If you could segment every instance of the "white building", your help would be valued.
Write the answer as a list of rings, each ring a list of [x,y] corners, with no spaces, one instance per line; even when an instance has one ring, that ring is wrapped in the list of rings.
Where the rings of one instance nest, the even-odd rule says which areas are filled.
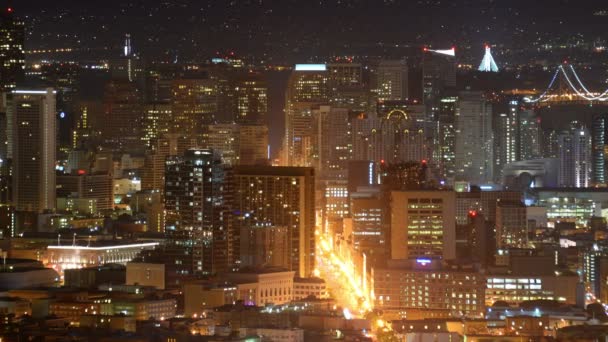
[[[592,175],[591,145],[591,135],[586,127],[572,127],[570,130],[562,132],[558,137],[560,165],[558,176],[558,184],[562,187],[589,187]]]

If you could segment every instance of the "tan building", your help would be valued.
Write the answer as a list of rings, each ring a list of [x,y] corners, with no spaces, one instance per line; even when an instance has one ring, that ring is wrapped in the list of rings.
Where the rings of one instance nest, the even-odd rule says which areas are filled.
[[[262,339],[262,341],[285,342],[304,342],[304,330],[300,329],[290,329],[256,328],[239,328],[239,336],[243,338],[250,336],[260,336]]]
[[[59,301],[50,303],[49,308],[49,313],[56,316],[61,318],[65,318],[69,320],[71,324],[76,325],[80,323],[80,318],[82,315],[91,314],[95,315],[102,314],[102,304],[86,300],[88,301]]]
[[[296,300],[315,297],[313,298],[324,299],[329,297],[326,284],[324,279],[319,278],[294,278],[294,292],[293,299]]]
[[[137,320],[147,320],[152,317],[156,320],[163,320],[175,317],[177,302],[173,297],[169,299],[143,299],[139,300],[117,301],[113,303],[113,308],[114,314],[123,314],[127,316],[133,316]]]
[[[485,285],[485,277],[473,270],[462,271],[439,267],[439,262],[428,259],[419,259],[401,267],[373,269],[372,274],[375,299],[375,308],[381,310],[395,314],[397,318],[403,319],[426,318],[447,318],[463,314],[469,317],[482,317],[485,307],[484,295]]]
[[[165,270],[165,264],[138,262],[128,262],[126,266],[126,285],[133,285],[152,286],[158,289],[165,289],[166,284],[165,283],[166,279]]]
[[[455,192],[449,191],[393,191],[391,195],[391,259],[408,259],[425,258],[450,260],[455,259]]]
[[[184,298],[184,314],[188,317],[201,314],[203,310],[222,306],[228,304],[234,304],[237,299],[237,287],[232,285],[213,286],[209,284],[200,282],[195,282],[193,283],[184,284],[183,288]]]
[[[238,299],[243,301],[247,305],[255,305],[262,306],[266,304],[282,304],[290,302],[293,298],[294,278],[295,271],[286,271],[279,269],[265,269],[261,270],[243,271],[236,273],[226,273],[223,278],[237,285]]]

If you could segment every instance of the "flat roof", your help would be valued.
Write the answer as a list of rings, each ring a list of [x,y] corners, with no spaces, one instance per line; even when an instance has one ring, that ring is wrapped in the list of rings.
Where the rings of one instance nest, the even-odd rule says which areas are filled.
[[[49,245],[46,249],[69,250],[86,250],[95,251],[113,249],[139,248],[150,247],[154,247],[160,244],[157,242],[148,242],[144,243],[140,243],[120,244],[109,244],[101,246],[85,246],[63,245]]]

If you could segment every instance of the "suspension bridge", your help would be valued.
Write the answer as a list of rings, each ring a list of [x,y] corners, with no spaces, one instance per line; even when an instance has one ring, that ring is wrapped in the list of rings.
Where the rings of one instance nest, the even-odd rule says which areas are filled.
[[[608,105],[608,89],[601,92],[594,92],[589,90],[582,81],[575,69],[571,64],[565,63],[557,67],[546,89],[541,94],[536,97],[524,97],[524,102],[530,104],[541,106],[549,106],[555,104],[574,104],[603,105]]]

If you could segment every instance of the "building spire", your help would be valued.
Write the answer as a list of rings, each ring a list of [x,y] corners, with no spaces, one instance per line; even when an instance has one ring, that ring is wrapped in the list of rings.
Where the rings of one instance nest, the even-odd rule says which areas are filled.
[[[491,54],[491,49],[489,45],[485,45],[485,53],[478,70],[484,72],[497,72],[499,71],[498,67],[493,58]]]
[[[130,34],[126,34],[125,37],[125,42],[123,50],[125,58],[126,57],[130,57],[132,53],[131,42],[131,38]]]

